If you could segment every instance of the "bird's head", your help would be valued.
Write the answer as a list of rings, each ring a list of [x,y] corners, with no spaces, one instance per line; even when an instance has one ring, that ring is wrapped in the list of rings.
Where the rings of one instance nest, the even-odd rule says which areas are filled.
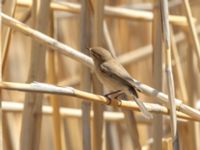
[[[94,61],[94,62],[98,62],[97,61],[102,63],[103,62],[107,61],[113,58],[110,52],[107,50],[101,47],[95,47],[93,48],[89,48],[90,54],[92,58]]]

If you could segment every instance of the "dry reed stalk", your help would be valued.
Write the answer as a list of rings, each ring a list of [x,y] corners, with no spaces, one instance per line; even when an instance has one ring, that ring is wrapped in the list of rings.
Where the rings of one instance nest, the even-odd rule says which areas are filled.
[[[200,72],[200,46],[198,37],[195,25],[193,21],[192,20],[192,14],[191,9],[189,3],[189,1],[188,0],[184,0],[183,3],[186,11],[187,23],[188,21],[190,31],[189,34],[191,34],[192,41],[194,45],[193,47],[195,48],[195,52],[196,52],[197,59],[199,70]]]
[[[22,112],[24,107],[23,103],[16,102],[2,101],[2,111],[6,113],[12,112],[13,113],[17,112],[20,113]],[[81,118],[84,112],[80,109],[73,108],[59,107],[60,111],[61,117],[74,118]],[[105,121],[112,122],[118,122],[123,121],[124,117],[124,114],[120,112],[103,111],[105,112],[103,113]],[[45,105],[42,107],[42,111],[43,115],[49,115],[51,116],[53,112],[53,108],[50,106]],[[148,120],[144,119],[145,118],[141,116],[143,115],[139,115],[135,118],[137,118],[137,122],[144,124],[149,124],[152,123]],[[93,119],[94,116],[94,112],[92,110],[90,113],[90,119]],[[178,120],[184,122],[186,122],[183,120]]]
[[[186,50],[187,53],[186,54],[187,63],[186,64],[186,82],[188,93],[188,98],[190,98],[186,101],[188,102],[187,104],[191,106],[195,106],[193,104],[194,96],[195,84],[197,84],[197,80],[195,79],[194,72],[194,66],[193,61],[194,55],[194,51],[192,51],[189,49],[188,48],[193,46],[189,45],[193,42],[191,42],[191,37],[187,34],[186,34],[189,39],[187,39],[189,42],[188,46]],[[186,124],[180,124],[179,127],[180,146],[180,147],[182,150],[195,149],[196,145],[195,134],[194,125],[193,123],[190,123]]]
[[[123,36],[122,37],[123,39],[125,38],[126,39],[126,35],[128,35],[128,34],[123,34]],[[122,31],[124,26],[122,27],[120,23],[120,28],[119,29],[121,28]],[[116,42],[116,41],[119,41],[116,37],[114,41]],[[71,138],[71,139],[69,138],[70,139],[69,141],[72,140],[73,141],[74,138]],[[145,55],[147,56],[152,53],[152,51],[149,54]],[[182,145],[187,145],[187,142]],[[120,45],[121,43],[119,44],[113,43],[117,45]],[[124,49],[129,49],[129,47],[127,46],[128,48],[124,48]],[[134,71],[139,72],[138,69]],[[122,138],[125,138],[121,136],[119,137],[122,139]],[[148,82],[150,81],[151,82],[148,77]],[[69,43],[72,44],[70,43],[70,40],[66,42],[69,42]],[[71,39],[73,39],[73,37],[70,37]],[[188,124],[191,124],[191,122],[188,123]],[[65,15],[69,15],[69,14],[65,14]],[[132,58],[130,56],[128,58]],[[143,38],[140,38],[143,39],[144,42],[144,39]],[[127,30],[124,30],[124,31],[127,31]],[[146,37],[149,37],[146,35]],[[129,42],[126,42],[126,43],[129,43]],[[183,48],[183,50],[186,50]],[[151,58],[148,58],[148,59],[151,59]],[[191,97],[188,100],[191,99]],[[72,129],[72,128],[69,128],[69,129]],[[188,135],[188,138],[190,135]],[[193,138],[190,139],[193,140]],[[74,14],[73,16],[75,16]],[[121,129],[118,130],[120,132],[119,130]],[[140,59],[140,60],[142,60]],[[77,103],[75,102],[75,103]],[[189,142],[189,140],[188,141]],[[121,144],[122,142],[120,144]],[[188,147],[186,146],[186,147]],[[60,13],[60,12],[59,12]],[[112,19],[111,20],[112,20]],[[112,24],[113,25],[113,24]],[[74,27],[73,27],[74,28]],[[112,28],[111,29],[112,29]],[[116,31],[115,31],[116,32]],[[66,35],[66,34],[65,35]],[[59,40],[60,40],[60,39]],[[146,39],[145,40],[146,40]],[[122,42],[123,43],[123,42]],[[125,43],[125,42],[124,43]],[[142,44],[142,43],[141,43]],[[182,45],[181,46],[182,46]],[[117,47],[117,46],[116,46]],[[141,57],[142,58],[142,57]],[[130,59],[131,60],[131,59]],[[184,60],[185,61],[185,60]],[[194,89],[195,90],[195,89]],[[6,92],[7,92],[7,91]],[[65,127],[66,128],[66,127]],[[123,143],[124,143],[124,142]],[[80,144],[79,144],[80,145]],[[120,148],[121,148],[121,147]]]
[[[78,90],[74,88],[70,87],[59,87],[54,85],[36,82],[30,83],[32,84],[20,83],[6,82],[2,82],[1,84],[0,82],[0,87],[1,89],[14,90],[20,91],[33,92],[46,93],[53,94],[66,95],[76,97],[78,98],[87,100],[87,101],[99,103],[107,105],[119,107],[124,109],[128,109],[138,111],[140,111],[138,105],[133,101],[119,100],[115,100],[111,101],[103,96],[93,94]],[[170,115],[169,114],[168,108],[165,107],[157,104],[151,103],[144,103],[148,111],[155,113],[161,113],[166,115]],[[187,120],[200,121],[200,116],[198,117],[190,115],[185,114],[179,111],[177,111],[177,116],[179,117]],[[187,106],[186,104],[185,108]]]
[[[52,48],[58,52],[66,55],[73,59],[74,59],[86,65],[92,69],[93,67],[93,62],[91,58],[85,55],[66,45],[61,43],[56,40],[51,38],[40,32],[36,31],[14,19],[2,13],[0,13],[2,17],[2,22],[11,27],[22,32],[48,47]],[[168,96],[160,91],[155,89],[140,82],[134,79],[135,81],[135,86],[139,89],[140,89],[142,93],[158,98],[158,101],[168,107],[169,107],[168,100]],[[200,116],[200,112],[182,103],[183,102],[179,99],[176,99],[176,108],[180,111],[189,115],[199,118]]]
[[[81,52],[88,55],[89,53],[87,49],[89,47],[91,47],[91,10],[90,6],[89,1],[85,0],[82,0],[81,3],[81,13],[80,11],[81,19],[81,33],[80,44]],[[86,101],[83,101],[82,104],[82,121],[82,144],[83,150],[91,150],[91,128],[90,119],[91,103]],[[81,77],[80,77],[83,82],[80,83],[80,88],[85,91],[90,92],[91,92],[91,76],[90,69],[86,67],[83,64],[82,69]]]
[[[103,33],[106,44],[109,50],[112,54],[112,55],[116,57],[115,49],[114,48],[111,37],[110,36],[107,24],[104,18],[103,25]]]
[[[126,129],[127,135],[131,142],[129,147],[126,147],[126,149],[141,149],[141,147],[140,138],[141,134],[139,134],[139,131],[137,127],[137,121],[136,123],[135,113],[131,111],[127,110],[123,110],[124,116],[125,114],[125,119],[124,121],[126,125]],[[134,26],[129,26],[132,28],[127,28],[128,26],[127,27],[128,22],[125,20],[118,20],[119,27],[115,28],[118,29],[114,31],[115,33],[113,37],[115,42],[120,42],[115,46],[119,48],[117,49],[124,49],[124,51],[128,51],[129,49],[128,43],[130,43],[132,45],[136,44],[135,40],[127,37],[131,36],[131,30],[134,31]],[[126,69],[130,71],[131,65],[129,64]],[[118,37],[119,35],[119,39],[123,37],[123,40],[118,41]],[[122,138],[125,138],[123,137],[122,136],[119,140],[122,141]],[[136,68],[134,71],[136,72]],[[119,135],[121,134],[119,131]]]
[[[5,66],[5,62],[6,62],[9,49],[9,47],[11,39],[11,34],[12,32],[10,28],[8,27],[4,27],[3,25],[2,33],[2,37],[5,37],[3,38],[2,39],[2,74],[4,74]],[[5,1],[2,7],[3,9],[2,11],[6,14],[13,17],[14,15],[15,10],[16,6],[16,0],[11,0],[9,1]]]
[[[162,91],[163,81],[163,71],[162,67],[163,63],[163,54],[162,35],[162,30],[161,25],[162,25],[161,21],[160,6],[160,0],[154,0],[154,4],[157,4],[158,6],[159,7],[155,7],[153,12],[154,14],[154,18],[152,26],[153,29],[151,30],[153,31],[152,35],[153,43],[152,42],[153,48],[153,83],[155,88],[160,90],[161,91]],[[163,127],[163,119],[162,114],[154,114],[153,123],[152,122],[153,132],[153,140],[154,138],[153,149],[156,150],[160,150],[162,149],[162,145]]]
[[[44,34],[43,33],[33,29],[22,23],[0,12],[0,13],[2,17],[2,22],[8,25],[8,23],[10,27],[14,27],[14,29],[17,29],[27,35],[30,36],[35,40],[42,43],[43,44],[50,48],[55,49],[60,53],[65,54],[71,57],[72,58],[76,59],[78,61],[83,60],[85,60],[80,62],[88,66],[92,66],[93,64],[92,59],[91,59],[87,56],[66,45]]]
[[[55,95],[51,95],[50,97],[50,101],[53,109],[52,117],[53,123],[54,136],[55,144],[55,149],[57,150],[61,150],[64,148],[62,148],[61,131],[61,118],[59,110],[60,104],[58,99]],[[56,52],[50,49],[49,49],[47,53],[48,68],[47,77],[48,82],[52,84],[56,84],[57,82],[56,78],[55,63],[55,56]],[[50,12],[50,26],[49,24],[50,33],[49,33],[52,38],[54,35],[54,15],[52,11],[50,10],[48,10],[52,12]],[[48,5],[50,6],[50,0]]]
[[[31,17],[31,8],[25,13],[24,14],[20,19],[19,17],[20,22],[26,23]]]
[[[57,150],[62,150],[62,146],[61,133],[61,119],[59,110],[60,104],[58,98],[55,96],[51,96],[50,98],[51,104],[53,108],[53,115],[52,113],[53,121],[54,128],[55,142],[55,146]],[[55,61],[55,52],[54,52],[50,50],[48,54],[49,56],[48,58],[50,62],[49,61],[49,66],[50,66],[54,67]],[[54,70],[53,68],[49,70],[49,83],[55,84],[56,82],[55,77],[56,79],[55,74],[55,68]]]
[[[13,150],[13,144],[10,130],[8,124],[8,119],[6,114],[2,112],[1,107],[2,96],[2,92],[0,89],[0,123],[1,121],[0,130],[0,135],[2,135],[0,139],[1,146],[0,149],[2,148]],[[4,71],[3,71],[5,67],[5,63],[7,56],[10,43],[11,37],[11,28],[9,27],[4,26],[0,25],[0,31],[1,35],[0,38],[1,42],[0,59],[0,82],[2,82],[2,76]],[[2,5],[2,11],[10,16],[14,16],[14,14],[16,6],[16,0],[12,0],[8,1],[5,1],[1,3]],[[4,148],[3,146],[4,143]],[[3,136],[3,140],[2,138]]]
[[[3,138],[2,143],[4,149],[13,150],[14,150],[13,141],[12,143],[11,133],[9,128],[7,114],[5,112],[1,111],[2,115],[1,113],[2,120],[1,118],[2,123],[1,121],[2,127],[2,131],[1,133],[3,134],[1,134]]]
[[[106,122],[105,125],[104,130],[105,128],[106,136],[106,140],[104,140],[106,144],[106,148],[109,149],[121,150],[120,149],[120,138],[119,133],[117,129],[117,124],[114,124],[110,122]],[[118,57],[116,55],[116,52],[113,45],[111,37],[109,31],[107,23],[105,19],[104,18],[103,25],[103,33],[106,45],[107,46],[109,51],[111,52],[114,57]],[[112,111],[114,109],[110,108],[107,108],[107,109]],[[105,115],[103,118],[106,120]],[[124,120],[124,117],[123,118]]]
[[[3,141],[2,137],[4,136],[1,136],[0,139],[0,145],[1,143],[0,148],[3,149]],[[1,122],[0,129],[0,134],[3,135],[2,130],[3,132],[2,126],[3,126]],[[0,120],[2,123],[2,110],[0,110]]]
[[[181,64],[181,61],[178,53],[178,49],[176,45],[175,37],[172,26],[171,27],[171,42],[172,52],[175,62],[175,69],[177,73],[179,85],[181,92],[183,101],[186,103],[189,103],[185,100],[188,100],[188,96],[187,92],[186,85],[183,74],[184,74],[183,71]]]
[[[78,75],[73,75],[75,76],[72,76],[66,79],[62,80],[59,82],[58,83],[59,86],[70,86],[75,87],[73,86],[79,85],[81,80],[79,79],[82,78]]]
[[[108,6],[105,6],[105,15],[109,17],[114,17],[126,19],[132,19],[142,21],[152,21],[153,19],[153,13],[151,12],[146,11],[129,9],[125,8]],[[69,2],[52,2],[51,5],[51,9],[55,10],[56,11],[64,11],[72,13],[80,13],[81,6],[78,4],[73,3]],[[170,15],[169,18],[170,23],[181,26],[187,26],[187,21],[185,17],[184,16],[180,16]],[[23,7],[31,7],[31,3],[29,2],[17,2],[17,5]],[[192,20],[195,21],[195,19]]]
[[[0,49],[0,82],[2,82],[2,52]],[[1,93],[2,95],[1,90],[0,88],[0,120],[2,123],[2,99],[1,101],[2,96]],[[1,144],[0,148],[3,149],[3,141],[2,136],[0,138],[0,146]],[[0,127],[0,135],[2,135],[3,135],[2,131],[3,132],[2,126],[3,126],[1,122]],[[0,22],[0,34],[2,31],[1,32],[2,29],[1,30],[2,27],[1,23]],[[0,35],[0,40],[2,40],[1,37]],[[1,21],[1,17],[0,20]]]
[[[73,58],[79,57],[84,60],[86,60],[81,63],[87,64],[85,65],[91,66],[92,64],[91,58],[89,61],[89,58],[75,51],[73,51],[74,49],[55,40],[44,35],[39,32],[32,29],[18,21],[9,17],[4,14],[1,14],[3,23],[7,24],[9,26],[26,34],[30,36],[36,40],[40,41],[44,44],[55,49],[61,53],[68,55]],[[125,64],[131,62],[131,60],[138,59],[141,57],[145,56],[149,54],[150,54],[150,50],[147,52],[143,54],[142,52],[140,53],[138,48],[138,53],[136,56],[131,54],[131,52],[126,54],[128,55],[124,56],[122,55],[124,58],[119,58],[119,61],[123,64]],[[180,35],[177,35],[177,42],[183,40],[181,39],[185,39]],[[146,48],[150,47],[148,48],[152,47],[150,45]],[[145,52],[145,48],[144,46],[144,50]],[[137,52],[132,52],[135,53]],[[76,57],[75,56],[73,55],[76,55]],[[137,56],[138,54],[139,56]],[[74,52],[71,52],[72,51]]]
[[[94,25],[93,29],[94,35],[92,43],[92,45],[97,46],[102,46],[103,42],[103,28],[104,10],[104,0],[99,1],[97,0],[93,1],[90,1],[92,5],[94,16],[93,21]],[[96,150],[100,150],[102,149],[103,139],[103,122],[104,124],[103,115],[103,107],[102,105],[97,103],[93,103],[94,118],[92,124],[93,122],[93,145],[92,149]],[[93,93],[98,94],[103,94],[103,87],[99,80],[97,79],[96,75],[93,75]]]
[[[132,50],[128,52],[118,56],[118,60],[122,65],[126,65],[130,63],[133,63],[140,60],[144,59],[148,56],[152,56],[151,55],[153,51],[152,47],[149,43],[149,45],[144,46],[134,50]],[[174,42],[177,43],[178,43],[184,40],[185,38],[184,34],[181,32],[179,33],[177,33],[174,38]],[[200,32],[200,26],[198,26],[197,31],[198,35]]]
[[[136,120],[135,115],[132,111],[128,110],[123,110],[123,112],[125,116],[125,122],[128,130],[128,134],[130,135],[131,140],[133,149],[141,149],[141,145],[139,139],[140,141],[139,136],[139,132],[137,127],[137,123]]]
[[[190,107],[195,107],[195,102],[196,96],[195,98],[195,93],[197,93],[196,89],[196,85],[198,85],[199,81],[199,79],[195,77],[197,77],[195,72],[200,70],[197,69],[198,65],[195,65],[195,60],[194,62],[195,55],[195,51],[192,51],[188,49],[191,47],[193,47],[193,40],[190,34],[188,33],[186,33],[186,34],[188,38],[188,47],[187,52],[186,50],[187,57],[186,55],[187,59],[186,78],[188,90],[188,97],[189,97],[188,101],[188,105],[192,106]],[[182,125],[183,129],[182,128],[183,133],[179,132],[183,138],[181,139],[184,141],[182,141],[185,145],[183,149],[183,150],[190,149],[198,149],[196,148],[197,146],[198,140],[196,139],[195,138],[196,131],[194,123],[188,123],[190,124]]]
[[[23,103],[17,102],[2,101],[2,111],[6,113],[20,113],[22,112],[24,107]],[[64,107],[60,107],[59,109],[61,117],[63,118],[67,117],[68,118],[81,118],[83,114],[82,110],[80,109]],[[124,120],[124,114],[121,112],[104,111],[103,115],[105,120],[105,121],[113,123],[114,122],[120,122]],[[53,112],[53,108],[52,107],[47,105],[43,105],[42,110],[43,115],[49,115],[51,116]],[[146,120],[142,115],[138,114],[136,117],[137,122],[140,124],[147,124],[145,125],[151,124],[151,122],[150,120]],[[181,123],[186,123],[190,120],[186,120],[184,119],[178,118],[178,121]],[[93,119],[94,116],[94,112],[92,110],[90,113],[90,119]],[[166,119],[169,121],[170,118],[166,116]]]
[[[30,150],[39,149],[41,124],[42,117],[41,113],[42,99],[42,94],[34,93],[27,93],[25,97],[25,105],[23,113],[23,117],[21,131],[20,144],[20,148],[21,150],[25,150],[29,149]],[[46,48],[42,45],[38,43],[36,43],[33,39],[32,43],[31,58],[31,62],[29,70],[28,79],[29,82],[34,81],[32,80],[44,81],[45,75],[45,50]],[[33,27],[38,30],[44,33],[48,32],[46,27],[48,23],[48,22],[49,14],[49,0],[42,0],[44,1],[35,0],[33,3],[32,13],[33,21]]]
[[[166,65],[165,69],[167,81],[167,85],[168,97],[170,106],[171,122],[171,129],[173,141],[173,143],[177,141],[178,136],[177,129],[176,109],[175,96],[174,81],[172,71],[171,51],[170,31],[169,24],[169,20],[168,15],[169,17],[168,8],[168,1],[164,0],[161,0],[160,6],[162,26],[163,37],[162,37],[164,45],[165,53],[165,59]]]
[[[162,140],[162,150],[174,150],[172,146],[173,145],[173,141],[172,138],[166,138]]]
[[[16,28],[21,31],[27,34],[36,39],[44,41],[41,43],[46,43],[50,45],[51,45],[52,48],[57,49],[61,51],[61,53],[68,54],[71,52],[69,51],[73,49],[63,44],[59,43],[57,43],[54,39],[50,39],[47,37],[43,35],[37,33],[37,30],[35,33],[33,29],[27,28],[26,24],[24,27],[20,22],[16,21],[15,21],[11,18],[7,17],[3,14],[2,14],[5,20],[2,21],[6,21],[5,24],[6,22],[9,26],[13,26],[13,28]],[[126,54],[122,55],[122,58],[119,58],[119,61],[123,64],[125,64],[131,62],[135,59],[139,59],[141,55],[141,57],[151,54],[151,50],[146,51],[144,46],[144,52],[139,52],[139,48],[138,51],[138,55],[137,53],[133,51],[134,55],[133,56],[131,52]],[[83,58],[81,59],[85,59],[87,63],[86,64],[90,65],[92,62],[82,55],[78,56]],[[183,38],[180,33],[180,38],[178,34],[177,37],[177,42],[182,40]],[[74,54],[71,53],[70,56],[73,56]],[[19,24],[19,27],[15,26],[18,24]],[[148,48],[149,46],[149,48],[151,47],[150,45],[146,47]],[[79,55],[80,54],[75,54],[75,55]],[[75,53],[77,52],[72,52]],[[143,49],[142,47],[141,49]],[[198,31],[199,33],[199,30]],[[54,44],[55,43],[57,44]]]

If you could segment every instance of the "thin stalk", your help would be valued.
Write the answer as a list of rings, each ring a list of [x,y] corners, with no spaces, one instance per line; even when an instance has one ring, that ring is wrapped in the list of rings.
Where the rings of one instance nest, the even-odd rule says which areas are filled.
[[[56,51],[63,54],[63,53],[67,56],[80,62],[81,62],[91,68],[92,71],[94,63],[93,62],[91,58],[62,43],[45,35],[40,32],[36,31],[14,19],[2,13],[0,13],[1,14],[3,23],[4,23],[15,29],[20,31],[28,35],[36,40],[41,43],[46,45],[47,46],[52,48]],[[135,79],[133,80],[135,81],[134,83],[137,88],[143,93],[158,98],[156,101],[158,101],[164,105],[168,107],[169,107],[169,103],[168,96],[160,91],[155,89],[140,82]],[[197,118],[200,117],[200,112],[191,107],[187,106],[188,105],[183,104],[182,100],[178,99],[176,99],[176,108],[184,113],[185,113],[189,115],[196,116]]]
[[[164,44],[165,53],[166,69],[165,67],[167,81],[167,85],[169,101],[170,106],[171,122],[171,126],[173,142],[176,142],[177,138],[177,127],[176,110],[175,96],[174,83],[172,71],[171,54],[171,50],[170,35],[169,22],[168,15],[169,17],[168,8],[168,1],[166,0],[161,0],[161,8],[160,6],[162,24],[163,38],[162,37]]]
[[[111,52],[114,57],[116,57],[115,49],[114,48],[111,37],[110,36],[107,24],[105,20],[103,22],[103,32],[106,44],[110,52]]]
[[[2,101],[2,111],[5,113],[20,113],[22,112],[24,107],[23,103],[17,102]],[[60,114],[62,118],[75,118],[80,119],[82,116],[84,112],[80,109],[76,108],[64,107],[60,107],[59,110]],[[120,122],[124,120],[124,114],[121,112],[104,111],[103,115],[105,120],[106,121],[111,123],[112,124],[114,122]],[[43,105],[42,110],[43,115],[50,116],[52,115],[53,111],[53,107],[47,105]],[[136,118],[138,123],[143,124],[151,124],[151,122],[150,121],[145,119],[142,115],[138,115]],[[92,111],[90,111],[90,119],[91,121],[94,117],[94,112]],[[187,122],[182,119],[178,120],[181,122]]]
[[[182,97],[185,103],[187,103],[188,97],[186,86],[185,79],[184,81],[184,77],[183,74],[184,76],[183,70],[181,64],[180,58],[178,52],[178,50],[176,44],[175,37],[172,26],[171,27],[171,42],[172,52],[175,62],[175,69],[177,73],[179,84],[180,89],[181,91]]]
[[[101,104],[93,103],[94,118],[93,123],[93,149],[96,150],[101,150],[103,146],[103,122],[104,124],[103,115],[103,107]],[[103,42],[103,28],[104,10],[104,0],[98,1],[99,0],[95,1],[94,1],[93,5],[94,15],[94,29],[93,27],[94,36],[93,45],[96,46],[102,46]],[[103,86],[94,74],[93,76],[93,92],[97,94],[102,94],[103,92]]]
[[[4,69],[5,67],[5,60],[6,60],[9,47],[10,43],[11,35],[11,29],[10,27],[2,26],[2,23],[0,23],[0,32],[1,34],[0,39],[1,43],[0,58],[0,82],[2,82]],[[0,123],[1,121],[0,129],[0,133],[2,133],[3,140],[2,138],[0,138],[0,142],[1,144],[0,149],[3,149],[3,142],[4,144],[4,148],[6,148],[12,150],[13,150],[13,145],[11,135],[12,137],[8,124],[8,119],[6,115],[7,114],[2,113],[1,109],[2,105],[2,99],[3,99],[2,95],[2,91],[0,88]],[[11,16],[13,16],[15,11],[16,5],[16,0],[9,0],[11,1],[7,1],[1,2],[2,11],[7,14]]]
[[[136,10],[124,8],[119,7],[105,6],[105,15],[108,17],[113,17],[125,19],[131,20],[146,21],[152,21],[154,16],[153,17],[153,13],[148,11]],[[51,5],[51,9],[55,10],[56,11],[62,11],[79,14],[81,9],[81,8],[80,4],[73,3],[69,2],[52,2]],[[184,16],[170,15],[169,18],[170,23],[180,26],[187,26],[187,20]],[[28,2],[22,1],[24,2],[17,2],[17,5],[21,7],[31,7],[31,2],[26,1]],[[194,17],[193,19],[193,23],[195,21]]]
[[[187,0],[183,0],[185,9],[186,11],[187,23],[188,21],[190,32],[189,32],[191,35],[192,41],[194,45],[195,50],[198,62],[199,72],[200,70],[200,46],[198,37],[195,26],[194,22],[192,20],[192,14],[191,9],[189,3],[189,1]]]
[[[158,5],[158,7],[155,7],[153,13],[154,11],[154,18],[152,26],[153,30],[152,28],[153,34],[152,32],[153,46],[153,75],[154,87],[159,90],[162,91],[163,81],[163,71],[162,67],[163,63],[163,54],[162,35],[161,19],[160,8],[160,0],[154,0],[154,3]],[[153,123],[152,125],[153,129],[153,140],[154,138],[153,149],[156,150],[161,150],[162,148],[163,127],[163,119],[162,114],[154,114]]]
[[[90,4],[88,0],[82,0],[81,2],[81,6],[82,6],[80,14],[81,16],[81,33],[80,44],[81,50],[84,54],[88,55],[89,53],[87,49],[87,48],[91,46],[91,11]],[[91,150],[91,128],[90,119],[91,103],[86,101],[83,101],[82,104],[82,110],[83,114],[82,119],[82,136],[83,134],[82,140],[82,144],[83,150]],[[91,74],[89,68],[86,67],[82,65],[82,67],[81,80],[85,82],[81,82],[80,87],[83,90],[89,92],[91,92]]]
[[[119,107],[120,108],[138,111],[140,111],[139,107],[138,106],[135,101],[119,100],[111,101],[105,97],[100,95],[97,95],[90,93],[78,90],[74,88],[70,87],[60,87],[53,85],[44,83],[34,82],[30,84],[23,83],[3,82],[1,83],[0,84],[0,88],[9,90],[13,90],[30,92],[47,93],[52,94],[56,94],[70,96],[76,97],[80,99],[84,98],[84,99],[88,101],[102,104]],[[169,115],[169,112],[167,107],[162,106],[158,104],[150,103],[144,103],[148,111],[158,113],[162,113],[166,115]],[[176,112],[178,117],[189,120],[200,121],[200,114],[198,116],[188,115],[183,113],[179,111]],[[185,109],[191,108],[189,109],[193,109],[186,105],[181,104],[184,106]],[[193,110],[193,111],[197,111],[198,114],[199,112],[197,110]]]
[[[42,117],[41,113],[42,101],[42,94],[34,93],[27,93],[25,97],[25,105],[23,113],[21,132],[20,143],[20,150],[32,150],[39,149],[40,143],[40,137],[41,123]],[[45,50],[46,48],[42,45],[33,41],[32,40],[31,60],[30,69],[29,67],[28,82],[30,82],[36,80],[40,81],[44,81],[45,75]],[[33,27],[38,30],[44,33],[48,32],[46,27],[48,21],[49,15],[49,0],[45,0],[41,1],[37,0],[34,0],[33,3],[32,13],[33,21]]]
[[[4,72],[5,68],[5,62],[6,62],[9,49],[9,47],[11,39],[12,32],[11,28],[7,27],[4,27],[3,25],[2,32],[2,37],[5,37],[3,38],[2,39],[2,74],[4,74],[5,70]],[[12,0],[8,1],[4,1],[6,2],[4,3],[2,9],[3,7],[3,12],[8,15],[13,17],[15,12],[16,6],[16,0]]]
[[[61,130],[61,116],[59,110],[60,104],[57,97],[55,95],[51,95],[53,96],[50,96],[50,101],[53,109],[52,118],[53,123],[53,127],[55,138],[54,137],[55,143],[55,149],[58,150],[62,150]],[[55,58],[56,52],[50,49],[49,49],[47,54],[48,64],[48,73],[47,77],[48,82],[52,84],[56,84],[57,82],[56,77],[55,62]],[[50,27],[50,36],[53,37],[54,35],[54,15],[52,11],[50,14],[51,18],[50,16],[51,19],[49,27]]]

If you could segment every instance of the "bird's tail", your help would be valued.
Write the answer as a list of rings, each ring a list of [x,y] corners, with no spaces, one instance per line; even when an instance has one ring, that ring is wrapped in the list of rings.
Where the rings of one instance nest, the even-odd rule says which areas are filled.
[[[142,102],[135,96],[134,95],[134,99],[137,104],[139,107],[139,108],[143,114],[145,118],[150,119],[154,118],[153,117],[153,116],[147,109],[143,103],[144,102]]]

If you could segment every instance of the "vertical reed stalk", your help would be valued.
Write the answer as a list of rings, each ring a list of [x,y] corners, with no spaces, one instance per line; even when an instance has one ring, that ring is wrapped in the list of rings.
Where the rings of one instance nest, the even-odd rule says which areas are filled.
[[[103,106],[100,104],[93,103],[94,118],[93,121],[93,149],[96,150],[100,150],[102,149],[103,131]],[[104,10],[104,0],[98,1],[100,0],[95,0],[93,4],[94,12],[94,40],[93,42],[94,46],[102,46],[103,42],[103,28]],[[102,94],[103,92],[103,87],[101,83],[100,83],[95,75],[93,75],[93,92],[97,94]]]
[[[176,144],[178,141],[177,123],[176,114],[175,94],[174,83],[172,71],[171,54],[171,48],[170,37],[169,20],[168,5],[168,1],[166,0],[161,0],[161,8],[160,6],[162,24],[163,40],[165,52],[165,57],[166,67],[165,67],[167,82],[167,86],[169,101],[170,106],[171,122],[171,127],[174,149],[178,149],[178,147],[174,147],[178,144]]]
[[[82,52],[89,55],[89,53],[88,48],[91,47],[91,31],[92,33],[91,26],[91,11],[90,2],[87,0],[82,0],[81,3],[81,24],[80,47]],[[82,101],[82,114],[83,112],[82,119],[82,142],[83,150],[91,150],[91,130],[90,119],[91,103],[86,101]],[[80,88],[85,91],[91,92],[91,76],[90,69],[84,66],[82,66],[81,80],[83,81],[85,81],[80,83]]]
[[[184,8],[185,6],[186,15],[190,31],[189,33],[191,34],[192,42],[194,44],[192,44],[195,49],[196,54],[197,58],[197,59],[199,70],[200,72],[200,46],[198,37],[195,25],[192,19],[192,14],[191,9],[189,3],[189,1],[187,0],[183,0]]]
[[[21,132],[20,143],[20,150],[35,150],[39,149],[40,141],[41,119],[42,119],[41,110],[43,96],[41,95],[43,94],[27,93],[25,97],[25,101],[23,115]],[[43,50],[47,48],[33,40],[32,43],[31,58],[31,62],[29,70],[28,78],[28,82],[37,81],[44,81],[45,77],[45,50]],[[33,21],[33,27],[38,30],[44,33],[47,33],[47,29],[49,14],[49,0],[34,0],[33,3],[32,13]]]
[[[9,47],[11,39],[11,35],[12,31],[11,28],[5,26],[3,27],[2,28],[2,32],[3,30],[2,37],[5,37],[3,38],[2,39],[2,50],[1,48],[2,52],[2,74],[4,74],[5,66],[5,62],[6,62],[9,49]],[[16,6],[16,0],[11,0],[9,1],[5,1],[3,5],[3,12],[7,14],[8,15],[13,17],[14,15],[15,10]]]
[[[173,28],[171,25],[171,41],[172,53],[174,58],[175,64],[175,71],[177,72],[177,76],[179,77],[177,77],[179,84],[180,89],[182,96],[182,98],[186,104],[188,101],[188,96],[186,86],[185,80],[183,75],[184,75],[183,69],[182,69],[180,57],[179,55],[177,46],[175,42],[174,31],[173,33]]]
[[[162,30],[161,26],[162,24],[161,20],[160,7],[160,0],[154,0],[154,4],[158,6],[159,7],[154,7],[153,14],[154,12],[154,19],[152,25],[153,30],[152,28],[153,34],[152,32],[153,48],[153,83],[155,88],[161,91],[162,91],[163,81],[163,71],[162,67],[163,63],[163,54],[162,35]],[[153,149],[156,150],[160,150],[162,149],[162,145],[163,127],[163,118],[161,114],[154,114],[153,123],[152,122],[153,132],[153,138],[155,142],[153,144]]]
[[[1,135],[2,138],[3,136],[3,140],[0,141],[2,144],[3,149],[8,150],[14,150],[13,142],[11,136],[12,138],[12,132],[10,132],[8,121],[7,115],[4,111],[4,113],[1,112],[1,119],[0,121],[2,121],[0,127],[2,124],[2,132],[1,131],[0,133],[2,133]]]
[[[61,118],[59,110],[60,105],[59,100],[56,95],[51,95],[50,98],[51,104],[53,109],[52,118],[53,122],[53,126],[55,145],[55,149],[58,150],[62,150],[61,130]],[[57,84],[56,76],[55,63],[55,58],[56,52],[50,49],[48,49],[47,57],[48,59],[48,70],[47,79],[49,83],[53,84]],[[50,31],[50,36],[53,37],[54,35],[54,15],[52,11],[50,13],[50,25],[49,23]]]

